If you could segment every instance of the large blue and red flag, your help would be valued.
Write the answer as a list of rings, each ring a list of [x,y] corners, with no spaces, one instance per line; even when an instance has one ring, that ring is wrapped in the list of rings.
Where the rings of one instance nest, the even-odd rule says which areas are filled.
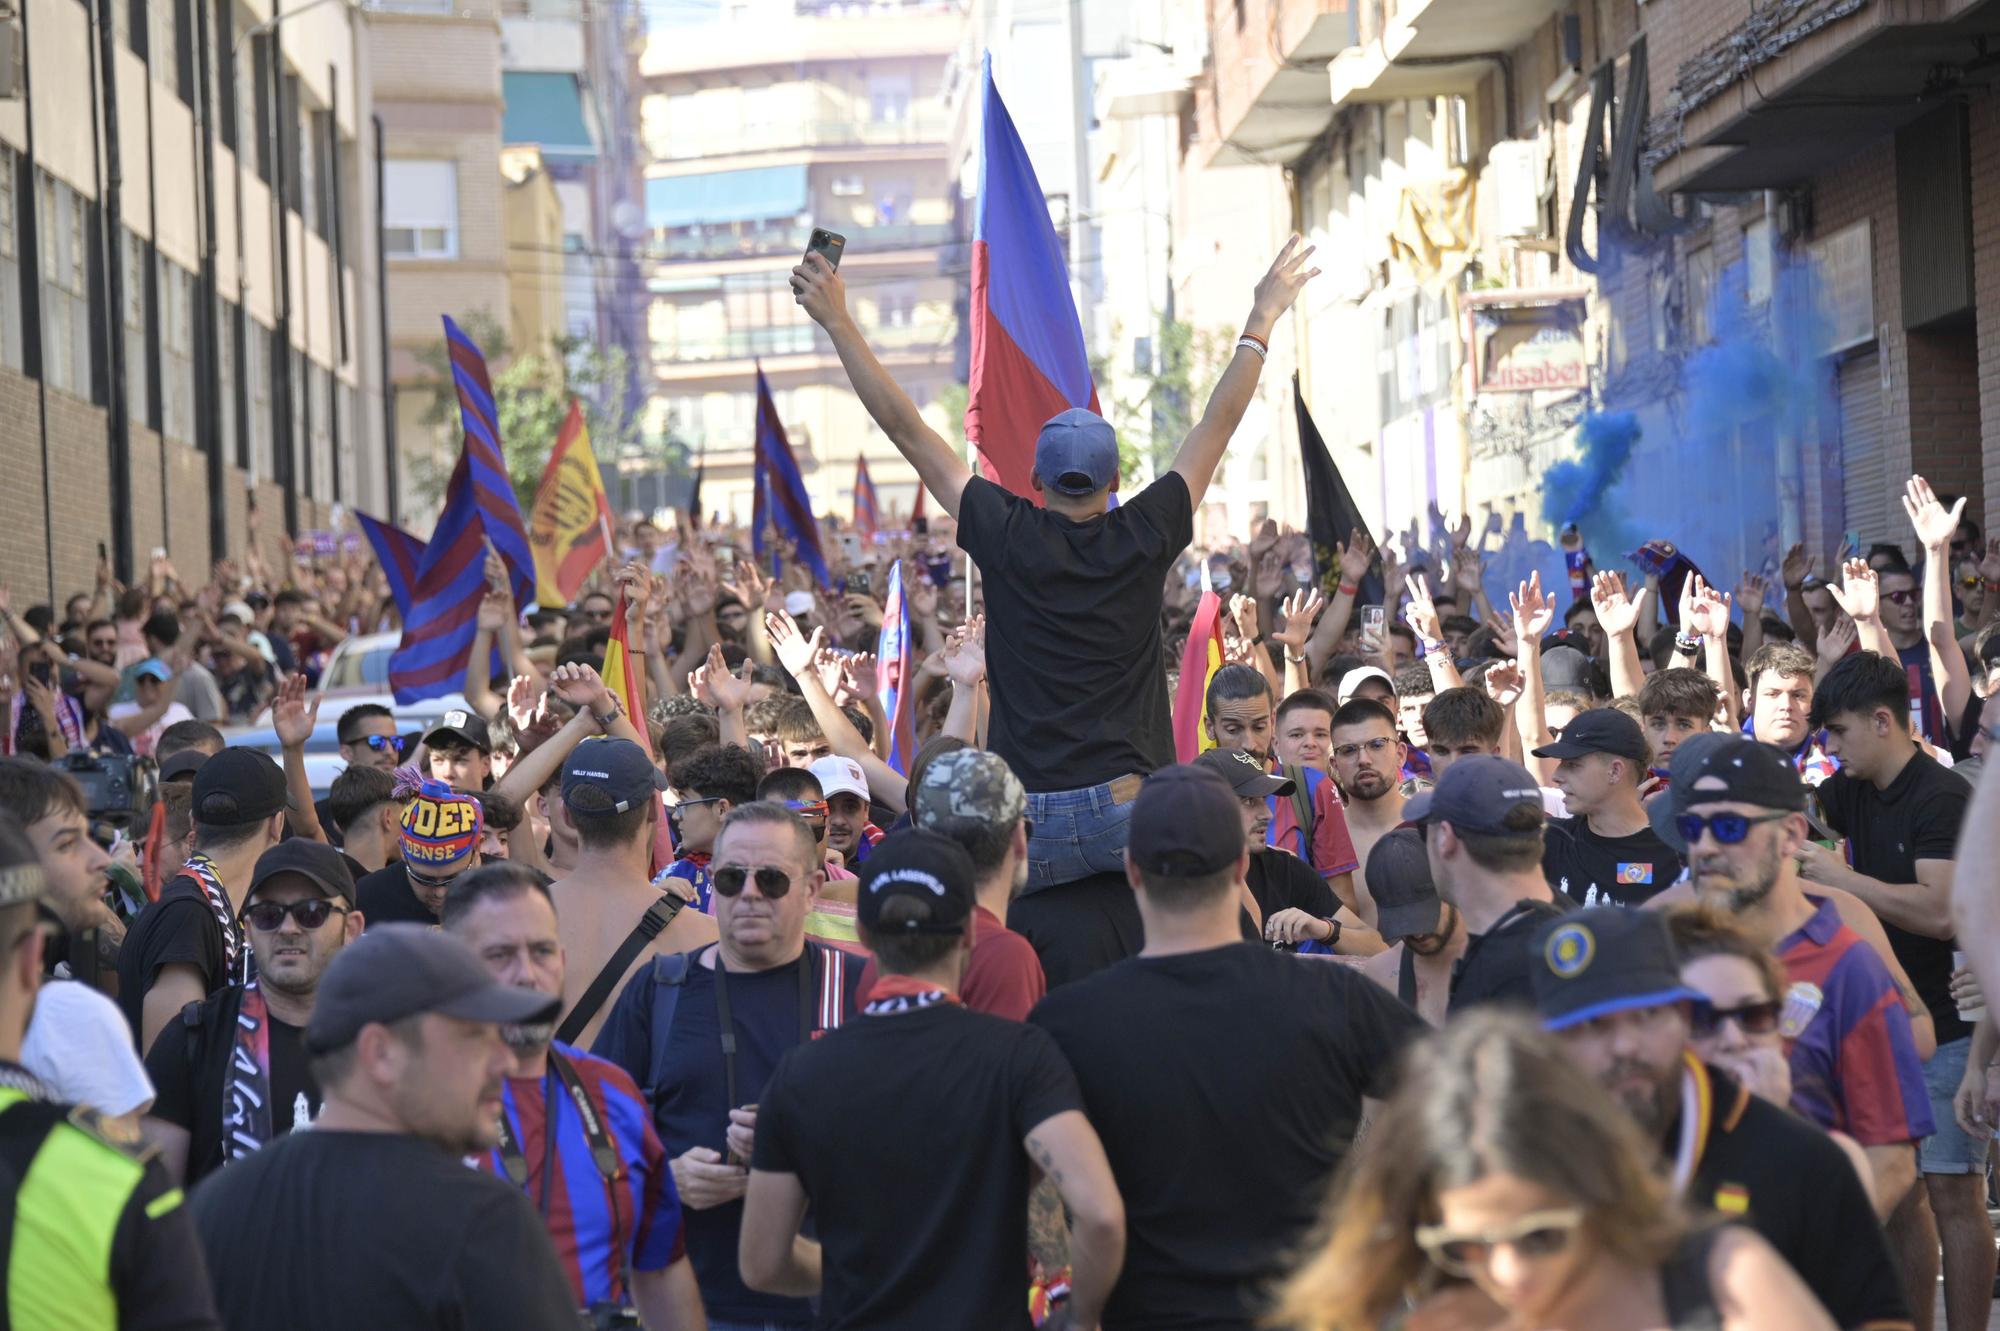
[[[878,533],[880,524],[878,497],[864,457],[857,456],[856,471],[853,493],[853,526],[860,537],[872,541]]]
[[[889,765],[905,775],[915,752],[913,698],[906,696],[914,677],[913,649],[907,602],[904,592],[902,560],[896,560],[892,565],[882,627],[877,643],[878,699],[892,730],[888,759]]]
[[[531,603],[535,585],[532,554],[500,446],[495,405],[483,355],[448,316],[444,321],[463,427],[463,446],[447,487],[444,507],[418,566],[400,645],[390,659],[389,681],[399,704],[450,694],[462,680],[486,586],[484,564],[488,540],[503,558],[517,606]]]
[[[1060,243],[1030,160],[995,85],[989,52],[983,65],[982,150],[971,265],[971,362],[964,432],[978,450],[983,474],[1017,494],[1035,498],[1031,482],[1035,442],[1044,422],[1072,407],[1099,408]]]
[[[757,398],[755,448],[755,475],[752,528],[753,550],[760,556],[766,552],[766,527],[774,526],[778,534],[794,546],[798,560],[813,572],[820,587],[830,586],[831,580],[803,478],[774,405],[767,379],[759,366],[757,373]]]
[[[401,528],[355,510],[353,514],[386,577],[400,617],[407,623],[411,614],[413,594],[426,543]]]

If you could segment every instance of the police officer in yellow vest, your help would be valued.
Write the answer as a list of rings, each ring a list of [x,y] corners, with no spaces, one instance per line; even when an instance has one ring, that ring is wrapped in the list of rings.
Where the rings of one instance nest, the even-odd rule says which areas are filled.
[[[0,810],[0,1254],[4,1254],[4,1298],[0,1298],[0,1331],[207,1331],[220,1328],[202,1256],[180,1194],[133,1132],[120,1133],[90,1110],[58,1103],[17,1061],[42,974],[44,876],[19,821]]]

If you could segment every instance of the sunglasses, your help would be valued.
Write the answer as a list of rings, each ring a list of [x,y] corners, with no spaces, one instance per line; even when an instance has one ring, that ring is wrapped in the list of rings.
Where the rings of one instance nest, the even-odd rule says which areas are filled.
[[[1769,1035],[1778,1029],[1782,1004],[1774,1000],[1749,1003],[1733,1008],[1719,1008],[1706,1001],[1698,1000],[1691,1005],[1691,1029],[1696,1038],[1709,1038],[1719,1031],[1724,1021],[1734,1021],[1745,1035]]]
[[[1560,1253],[1569,1247],[1585,1216],[1580,1208],[1529,1213],[1508,1224],[1481,1231],[1458,1231],[1435,1225],[1417,1226],[1415,1240],[1434,1264],[1449,1275],[1466,1279],[1486,1267],[1495,1248],[1505,1245],[1521,1258],[1539,1259]]]
[[[413,886],[442,891],[446,891],[459,880],[460,873],[441,878],[422,874],[406,867],[406,876]]]
[[[1701,839],[1704,830],[1711,831],[1718,844],[1735,845],[1744,842],[1752,825],[1780,821],[1789,815],[1784,811],[1755,816],[1732,813],[1720,813],[1706,817],[1689,813],[1679,815],[1674,825],[1690,848]]]
[[[361,738],[361,742],[369,749],[378,752],[392,752],[400,754],[402,747],[402,740],[400,736],[369,735]]]
[[[1957,580],[1959,585],[1962,589],[1969,590],[1977,588],[1982,582],[1981,576],[1976,574],[1961,575]]]
[[[775,900],[784,897],[792,886],[791,876],[783,869],[765,865],[752,869],[738,865],[726,865],[714,869],[712,877],[713,890],[726,897],[734,898],[742,893],[753,874],[759,893],[767,899]]]
[[[347,910],[324,898],[309,898],[286,904],[271,902],[258,902],[246,907],[241,917],[260,932],[274,932],[281,928],[286,917],[291,916],[303,930],[315,930],[325,924],[336,914],[348,914]]]
[[[1918,599],[1919,593],[1916,589],[1900,589],[1900,590],[1882,593],[1883,598],[1899,605],[1906,605],[1914,603]]]

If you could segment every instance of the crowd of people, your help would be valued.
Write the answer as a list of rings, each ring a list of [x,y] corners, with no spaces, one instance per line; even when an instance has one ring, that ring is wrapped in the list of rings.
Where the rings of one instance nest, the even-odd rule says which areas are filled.
[[[1905,492],[1913,539],[1819,568],[1802,547],[1726,592],[1683,564],[1598,569],[1571,534],[1563,563],[1489,590],[1495,553],[1465,520],[1379,546],[1359,527],[1322,568],[1309,541],[1269,523],[1227,549],[1192,550],[1195,513],[1256,386],[1273,327],[1316,271],[1294,241],[1258,286],[1237,350],[1169,471],[1119,504],[1117,440],[1097,415],[1062,411],[1037,440],[1033,499],[974,476],[884,371],[848,316],[838,273],[810,255],[793,288],[936,506],[924,529],[864,542],[828,524],[829,585],[718,524],[623,525],[623,560],[571,607],[517,607],[495,555],[461,694],[417,732],[372,701],[332,715],[344,770],[319,794],[304,759],[321,719],[314,678],[341,637],[394,624],[384,581],[352,556],[218,567],[199,589],[156,558],[147,583],[20,610],[0,591],[11,716],[0,766],[0,1148],[12,1163],[6,1299],[13,1325],[172,1328],[522,1327],[1451,1329],[1924,1328],[1983,1326],[1996,1280],[1987,1157],[2000,1114],[2000,1048],[1979,980],[2000,981],[2000,782],[1981,779],[1984,699],[2000,687],[2000,550],[1913,476]],[[901,561],[916,667],[888,716],[876,657],[889,567]],[[1206,594],[1222,598],[1224,664],[1180,689],[1185,642]],[[619,605],[643,714],[603,674]],[[268,725],[277,757],[222,733]],[[150,808],[104,771],[158,786]]]

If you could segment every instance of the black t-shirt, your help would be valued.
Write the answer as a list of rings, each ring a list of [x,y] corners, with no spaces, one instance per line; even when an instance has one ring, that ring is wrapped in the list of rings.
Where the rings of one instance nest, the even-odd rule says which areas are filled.
[[[186,1183],[190,1186],[223,1164],[223,1124],[232,1078],[232,1067],[243,989],[234,985],[191,1007],[195,1021],[190,1025],[186,1012],[163,1028],[146,1057],[146,1070],[157,1091],[152,1115],[189,1131]],[[272,1141],[297,1127],[296,1113],[302,1099],[309,1119],[320,1111],[321,1094],[309,1071],[303,1030],[271,1016],[266,1025]]]
[[[1853,869],[1886,884],[1915,884],[1918,860],[1952,860],[1972,786],[1918,748],[1911,759],[1885,791],[1840,771],[1815,788],[1825,823],[1848,840]],[[1938,1045],[1970,1035],[1972,1027],[1960,1018],[1949,990],[1955,941],[1918,935],[1883,919],[1883,926],[1894,952],[1933,1019]]]
[[[1330,1178],[1352,1141],[1365,1096],[1385,1095],[1398,1053],[1429,1028],[1391,995],[1340,963],[1281,955],[1257,944],[1235,944],[1182,955],[1133,958],[1049,994],[1029,1017],[1053,1035],[1074,1070],[1125,1201],[1128,1230],[1126,1264],[1106,1310],[1105,1327],[1250,1328],[1261,1310],[1258,1301],[1287,1268],[1319,1215]]]
[[[437,926],[440,921],[416,895],[410,884],[404,862],[399,857],[380,870],[366,874],[356,883],[356,908],[361,912],[368,927],[392,921]]]
[[[1673,884],[1681,873],[1683,858],[1648,827],[1624,837],[1604,837],[1592,830],[1585,816],[1550,819],[1547,828],[1542,869],[1549,885],[1580,907],[1607,905],[1638,907]]]
[[[191,1195],[195,1221],[215,1285],[217,1306],[229,1331],[350,1331],[354,1328],[576,1327],[579,1312],[545,1225],[524,1193],[493,1175],[471,1169],[441,1147],[408,1135],[314,1130],[286,1137],[206,1179]]]
[[[1165,574],[1192,539],[1192,507],[1185,481],[1171,471],[1115,510],[1081,522],[1059,517],[977,476],[967,483],[961,500],[957,542],[979,565],[991,631],[988,636],[989,685],[993,693],[988,746],[1008,762],[1028,791],[1041,792],[1091,787],[1130,773],[1146,773],[1175,762],[1161,626]]]
[[[1721,1071],[1711,1068],[1706,1070],[1713,1088],[1711,1126],[1689,1189],[1689,1199],[1699,1207],[1748,1224],[1788,1262],[1842,1328],[1908,1323],[1909,1314],[1875,1209],[1846,1155],[1817,1127],[1781,1107],[1754,1096]],[[1679,1140],[1678,1124],[1666,1137],[1669,1143]]]
[[[1036,951],[1050,991],[1137,954],[1144,942],[1143,925],[1133,892],[1123,873],[1106,873],[1050,887],[1011,901],[1006,918],[1007,927],[1027,938]]]
[[[1307,864],[1289,851],[1266,847],[1252,850],[1246,883],[1266,922],[1278,911],[1296,907],[1317,918],[1329,918],[1341,904],[1326,882]],[[1242,933],[1246,941],[1262,941],[1264,934],[1245,908],[1239,914]]]
[[[193,879],[180,875],[163,886],[159,898],[145,907],[133,921],[118,956],[119,1003],[137,1042],[140,1038],[144,998],[164,966],[182,964],[193,966],[201,975],[205,992],[211,995],[242,975],[249,949],[247,939],[240,945],[238,975],[231,977],[224,928],[213,907]]]
[[[1516,904],[1487,933],[1469,936],[1466,951],[1453,967],[1448,1008],[1453,1012],[1482,1004],[1502,1002],[1532,1007],[1534,1000],[1531,975],[1531,943],[1536,932],[1549,920],[1567,912],[1571,907],[1566,899],[1558,896],[1554,903],[1528,899]]]
[[[788,1051],[765,1089],[758,1113],[753,1168],[797,1174],[809,1199],[826,1260],[817,1327],[1028,1328],[1026,1222],[1030,1164],[1022,1143],[1029,1132],[1058,1113],[1083,1109],[1082,1097],[1070,1068],[1045,1031],[954,1004],[941,1004],[913,1012],[856,1018],[820,1040]]]

